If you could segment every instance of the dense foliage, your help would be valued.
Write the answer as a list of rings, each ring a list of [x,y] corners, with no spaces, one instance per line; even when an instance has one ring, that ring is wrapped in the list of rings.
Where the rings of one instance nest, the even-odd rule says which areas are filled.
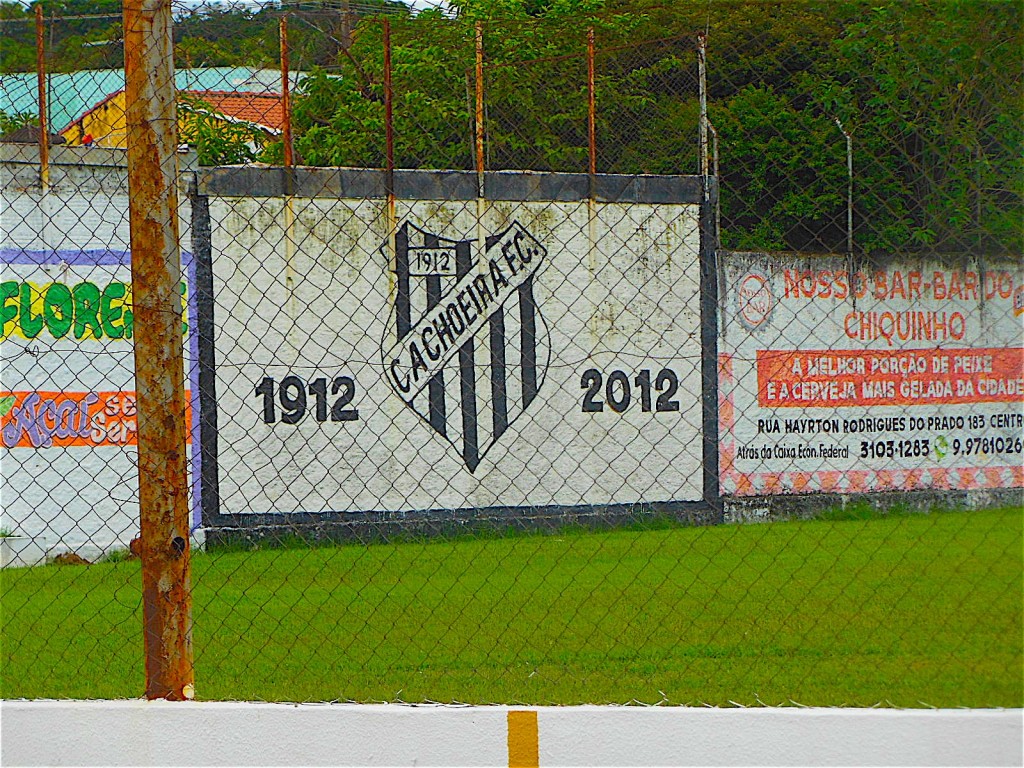
[[[856,251],[922,248],[941,251],[1021,252],[1024,241],[1024,129],[1020,118],[1022,90],[1022,5],[974,0],[763,2],[628,0],[451,0],[452,13],[414,11],[398,2],[288,6],[293,68],[310,72],[294,101],[296,152],[305,164],[381,167],[385,163],[383,13],[391,20],[396,162],[399,167],[473,168],[474,38],[477,21],[485,33],[486,167],[586,172],[588,163],[586,29],[595,29],[598,171],[621,173],[694,173],[699,170],[697,35],[707,31],[709,118],[718,138],[724,242],[731,247],[846,251],[847,135],[852,145]],[[178,17],[176,31],[178,66],[274,65],[278,57],[277,7],[249,10],[216,5]],[[32,67],[18,39],[5,39],[0,54],[4,70]],[[74,32],[81,40],[115,34],[97,21]],[[58,24],[55,59],[69,58],[72,37],[63,38]],[[261,159],[280,160],[280,145],[268,147]],[[61,0],[60,11],[73,9],[86,0]],[[9,17],[14,6],[0,1],[0,12]],[[88,3],[96,10],[109,0]]]
[[[47,48],[47,64],[51,71],[70,71],[81,69],[119,68],[123,66],[122,31],[122,0],[47,0],[43,5],[47,21],[44,40]],[[36,61],[35,3],[28,6],[8,0],[0,0],[0,73],[35,71]]]
[[[948,0],[933,2],[677,3],[668,7],[653,0],[456,0],[457,18],[428,13],[392,18],[396,161],[399,166],[473,168],[474,22],[484,22],[487,106],[487,168],[587,170],[586,29],[594,26],[598,49],[596,74],[598,171],[622,173],[697,173],[697,33],[707,29],[709,116],[720,140],[724,241],[733,247],[845,251],[847,231],[847,134],[852,144],[856,250],[1021,251],[1024,190],[1024,134],[1020,118],[1022,23],[1020,4]],[[383,25],[371,19],[358,27],[349,57],[339,60],[340,72],[314,71],[296,104],[297,148],[304,162],[315,165],[384,165]]]
[[[1021,121],[1021,5],[971,0],[903,3],[838,2],[677,4],[671,7],[641,0],[458,0],[455,19],[431,12],[392,18],[395,156],[398,167],[473,168],[474,23],[484,23],[487,167],[587,171],[586,30],[593,25],[597,41],[597,117],[598,171],[621,173],[692,173],[698,171],[696,33],[708,30],[709,114],[720,145],[724,242],[735,248],[845,251],[847,234],[848,134],[852,145],[856,250],[1021,251],[1024,190],[1024,133]],[[310,165],[382,166],[384,162],[383,26],[370,20],[358,29],[348,58],[340,60],[341,77],[318,70],[306,83],[295,109],[300,157]]]
[[[177,104],[180,142],[186,143],[195,149],[199,163],[206,166],[242,164],[254,161],[264,143],[264,133],[255,125],[245,122],[219,120],[213,107],[198,96],[185,95],[180,97]]]
[[[174,3],[175,64],[180,68],[227,66],[277,67],[279,63],[279,21],[282,9],[274,4],[226,4],[212,0],[208,3]],[[84,69],[119,68],[123,66],[123,0],[43,0],[47,65],[52,72],[66,72]],[[335,63],[341,47],[347,44],[352,29],[362,17],[383,13],[408,13],[407,6],[396,0],[353,0],[352,4],[311,2],[287,9],[292,22],[289,35],[292,64],[296,70]],[[39,0],[26,5],[15,0],[0,0],[0,72],[29,72],[35,70],[36,60],[34,16]]]

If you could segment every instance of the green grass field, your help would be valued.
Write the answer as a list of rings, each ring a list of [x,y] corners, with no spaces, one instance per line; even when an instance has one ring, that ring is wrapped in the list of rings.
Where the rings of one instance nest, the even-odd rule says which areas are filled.
[[[677,703],[1019,707],[1024,705],[1022,654],[1022,534],[1024,514],[1020,508],[697,528],[626,530],[248,552],[196,553],[193,562],[196,683],[200,699],[423,701],[486,703]],[[2,573],[0,696],[98,698],[140,696],[143,686],[139,563],[131,562],[8,570]]]

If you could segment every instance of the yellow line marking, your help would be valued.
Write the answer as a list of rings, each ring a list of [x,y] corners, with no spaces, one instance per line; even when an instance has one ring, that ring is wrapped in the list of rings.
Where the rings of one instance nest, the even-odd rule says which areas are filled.
[[[509,768],[539,768],[539,748],[538,719],[537,710],[523,710],[513,711],[509,710],[507,714],[508,732],[508,762]]]

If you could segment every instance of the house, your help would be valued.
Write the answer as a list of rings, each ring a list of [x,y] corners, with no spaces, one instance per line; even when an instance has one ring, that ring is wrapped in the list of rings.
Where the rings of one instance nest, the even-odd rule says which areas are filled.
[[[185,142],[189,141],[189,114],[201,114],[210,116],[214,123],[240,123],[252,126],[263,134],[264,141],[281,134],[284,121],[283,99],[280,93],[210,90],[182,90],[178,92],[179,109],[178,121],[179,133]],[[127,147],[126,94],[122,89],[105,97],[60,131],[69,145],[91,145],[115,148]]]
[[[263,133],[265,140],[278,136],[283,132],[285,117],[283,97],[278,93],[257,93],[226,91],[201,91],[192,90],[179,93],[179,113],[186,109],[198,114],[210,115],[215,122],[234,123],[242,123],[256,128]],[[179,115],[179,133],[183,141],[190,141],[183,125],[183,115]]]
[[[48,124],[62,134],[85,114],[125,88],[124,71],[119,70],[86,70],[70,73],[54,73],[47,75]],[[180,91],[216,91],[255,93],[281,93],[281,73],[277,70],[243,67],[214,67],[210,68],[184,69],[175,71],[175,86]],[[0,111],[9,115],[38,114],[37,75],[33,72],[0,74]],[[292,73],[289,78],[293,88],[303,78],[303,73]],[[108,105],[104,119],[115,120],[117,116],[112,105]],[[120,110],[123,115],[123,103]]]

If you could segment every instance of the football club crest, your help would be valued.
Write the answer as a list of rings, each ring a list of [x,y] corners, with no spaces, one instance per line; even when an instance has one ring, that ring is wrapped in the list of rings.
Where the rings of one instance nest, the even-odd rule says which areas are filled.
[[[383,368],[391,389],[425,422],[457,449],[472,473],[486,453],[533,403],[545,379],[550,355],[549,332],[535,300],[535,280],[548,252],[518,221],[500,233],[485,237],[482,251],[477,240],[447,240],[406,222],[397,230],[392,267],[396,277],[395,299],[381,347]]]

